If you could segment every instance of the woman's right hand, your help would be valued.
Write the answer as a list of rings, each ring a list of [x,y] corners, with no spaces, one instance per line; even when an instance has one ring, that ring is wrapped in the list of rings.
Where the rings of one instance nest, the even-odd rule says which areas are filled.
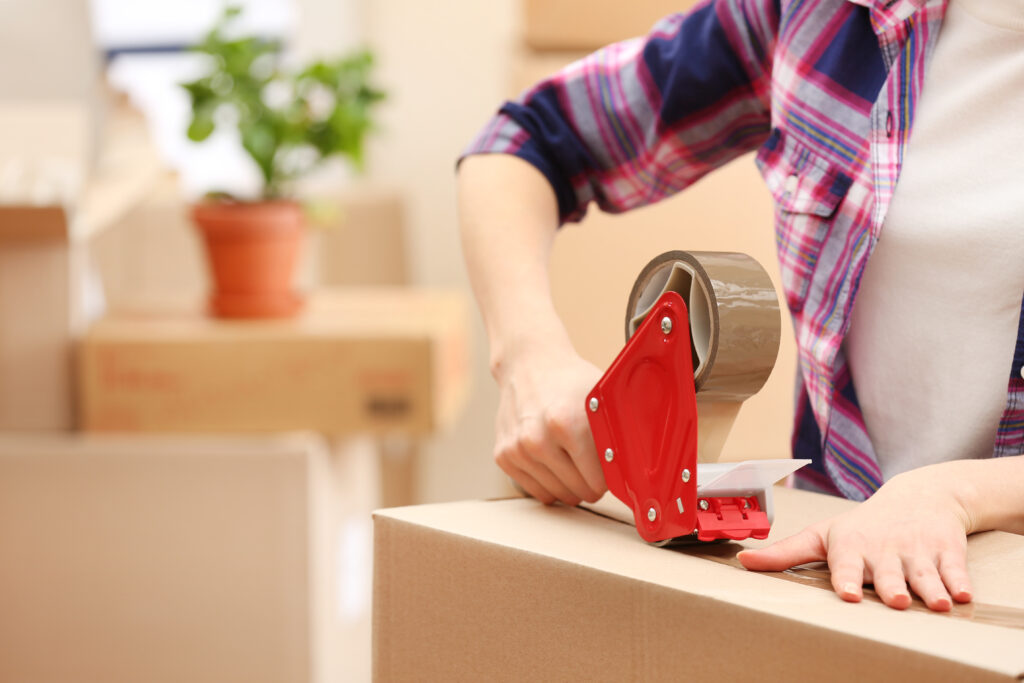
[[[522,487],[529,495],[546,504],[558,501],[574,507],[582,500],[594,502],[606,491],[604,476],[596,453],[585,410],[586,397],[603,373],[571,350],[556,352],[547,348],[536,351],[495,373],[500,389],[500,400],[497,418],[494,457],[499,467]]]
[[[490,343],[490,364],[500,390],[494,456],[498,465],[530,495],[547,504],[560,500],[568,505],[597,500],[606,489],[585,413],[586,396],[600,378],[601,371],[578,356],[555,309],[551,294],[547,268],[559,219],[558,202],[549,181],[529,162],[507,154],[476,155],[463,160],[459,172],[459,199],[461,234],[469,274],[481,310]]]

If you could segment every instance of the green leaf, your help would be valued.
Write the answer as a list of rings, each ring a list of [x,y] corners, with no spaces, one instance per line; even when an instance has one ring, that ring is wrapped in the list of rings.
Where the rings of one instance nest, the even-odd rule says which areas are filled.
[[[204,108],[194,111],[192,120],[187,130],[187,135],[189,139],[195,142],[201,142],[205,140],[212,134],[215,129],[215,123],[212,110],[209,108]]]
[[[190,94],[192,118],[187,131],[189,139],[201,142],[211,135],[216,125],[214,114],[221,105],[231,105],[238,116],[237,124],[243,147],[259,168],[265,184],[264,195],[277,195],[291,175],[298,175],[328,158],[339,156],[346,158],[358,168],[362,163],[365,138],[373,128],[373,109],[385,94],[372,84],[373,56],[368,49],[338,58],[314,61],[298,71],[282,72],[279,63],[280,43],[255,36],[240,36],[228,30],[241,14],[241,7],[233,6],[225,9],[216,23],[194,49],[209,56],[210,67],[206,76],[181,85]],[[279,81],[289,84],[289,97],[267,100],[263,97],[268,83]],[[310,150],[297,165],[295,150]]]
[[[277,142],[272,125],[265,121],[255,121],[248,125],[241,126],[242,146],[257,164],[267,184],[272,184],[275,179],[275,173],[274,162],[277,150]]]

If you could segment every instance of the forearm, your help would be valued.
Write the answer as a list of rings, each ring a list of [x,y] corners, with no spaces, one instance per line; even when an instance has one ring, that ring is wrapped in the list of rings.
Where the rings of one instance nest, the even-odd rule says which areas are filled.
[[[518,357],[540,347],[571,348],[566,331],[555,311],[551,296],[548,272],[549,255],[558,223],[558,208],[554,193],[546,178],[530,164],[512,155],[491,154],[467,157],[461,164],[458,176],[459,213],[462,243],[470,279],[483,316],[491,348],[491,367],[496,376]]]
[[[954,488],[961,503],[968,516],[968,533],[996,529],[1024,535],[1024,455],[991,459],[955,461],[934,466],[943,469],[942,476],[953,482]]]

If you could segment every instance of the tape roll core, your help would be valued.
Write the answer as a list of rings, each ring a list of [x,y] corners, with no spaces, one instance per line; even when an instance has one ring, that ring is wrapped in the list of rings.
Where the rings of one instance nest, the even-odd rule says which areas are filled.
[[[648,263],[637,278],[629,297],[625,321],[626,339],[632,335],[659,297],[666,291],[675,291],[683,297],[689,310],[695,383],[699,401],[741,401],[758,392],[771,374],[778,352],[781,333],[781,315],[778,297],[768,274],[756,260],[744,254],[728,252],[700,252],[670,251],[660,255]]]

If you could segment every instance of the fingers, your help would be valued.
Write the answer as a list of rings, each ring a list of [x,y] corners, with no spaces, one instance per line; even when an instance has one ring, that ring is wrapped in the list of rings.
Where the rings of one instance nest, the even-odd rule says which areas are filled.
[[[520,467],[532,474],[539,481],[546,482],[548,475],[554,477],[560,487],[570,492],[575,501],[571,503],[559,495],[559,499],[568,504],[577,505],[580,500],[595,501],[601,496],[588,485],[579,469],[558,442],[539,430],[527,432],[519,441],[520,452],[533,463],[521,463]],[[548,487],[553,493],[554,489]]]
[[[562,417],[532,417],[510,420],[505,424],[499,423],[499,433],[505,437],[495,451],[495,460],[501,469],[518,482],[534,497],[548,504],[558,500],[570,506],[578,505],[582,500],[593,502],[599,499],[605,490],[603,474],[596,456],[585,416],[568,416]],[[532,480],[529,485],[520,476],[520,472]],[[595,470],[597,482],[591,486]],[[579,444],[586,444],[589,449]]]
[[[947,551],[940,554],[937,560],[918,549],[901,553],[894,549],[875,549],[866,554],[859,548],[837,543],[829,558],[833,586],[839,595],[848,601],[859,601],[862,595],[860,584],[866,581],[871,583],[882,602],[892,608],[901,610],[909,607],[913,600],[911,591],[919,597],[929,609],[936,611],[950,611],[954,599],[958,602],[968,602],[971,598],[971,589],[963,552]]]
[[[559,416],[548,420],[548,430],[565,455],[573,471],[581,477],[585,487],[595,496],[591,498],[584,495],[583,499],[594,502],[607,490],[604,475],[585,416],[578,412],[567,415]]]
[[[494,459],[501,469],[529,496],[547,505],[554,503],[556,499],[549,491],[542,486],[532,477],[512,464],[508,459],[499,456]]]
[[[606,490],[603,473],[591,437],[584,399],[602,373],[599,369],[570,352],[539,348],[518,357],[517,364],[506,368],[499,378],[501,397],[497,418],[495,460],[503,470],[530,490],[520,473],[530,478],[538,499],[548,502],[559,500],[568,505],[577,505],[581,500],[596,501]]]
[[[536,482],[556,500],[560,501],[567,505],[572,506],[578,505],[581,498],[572,492],[544,463],[537,460],[520,448],[513,448],[508,453],[508,459],[514,469],[527,475]],[[548,504],[555,501],[547,501],[537,498]]]
[[[904,560],[903,573],[910,587],[925,603],[929,608],[935,611],[949,611],[952,607],[952,600],[944,585],[937,568],[935,562],[919,557],[915,557]]]
[[[810,527],[797,534],[759,550],[746,550],[739,553],[737,557],[746,569],[757,571],[781,571],[797,565],[815,561],[822,561],[826,559],[824,541],[816,527]]]
[[[947,550],[940,553],[938,560],[938,570],[944,584],[949,593],[954,600],[961,603],[971,602],[972,596],[972,585],[967,571],[965,551],[961,548],[955,550]]]
[[[869,564],[875,590],[884,604],[895,609],[906,609],[910,605],[912,600],[908,590],[901,559],[895,552],[879,553],[879,557]]]
[[[831,580],[833,588],[842,599],[848,602],[859,602],[863,595],[863,585],[865,581],[865,563],[862,549],[852,544],[835,544],[828,552],[828,561],[831,572]]]

